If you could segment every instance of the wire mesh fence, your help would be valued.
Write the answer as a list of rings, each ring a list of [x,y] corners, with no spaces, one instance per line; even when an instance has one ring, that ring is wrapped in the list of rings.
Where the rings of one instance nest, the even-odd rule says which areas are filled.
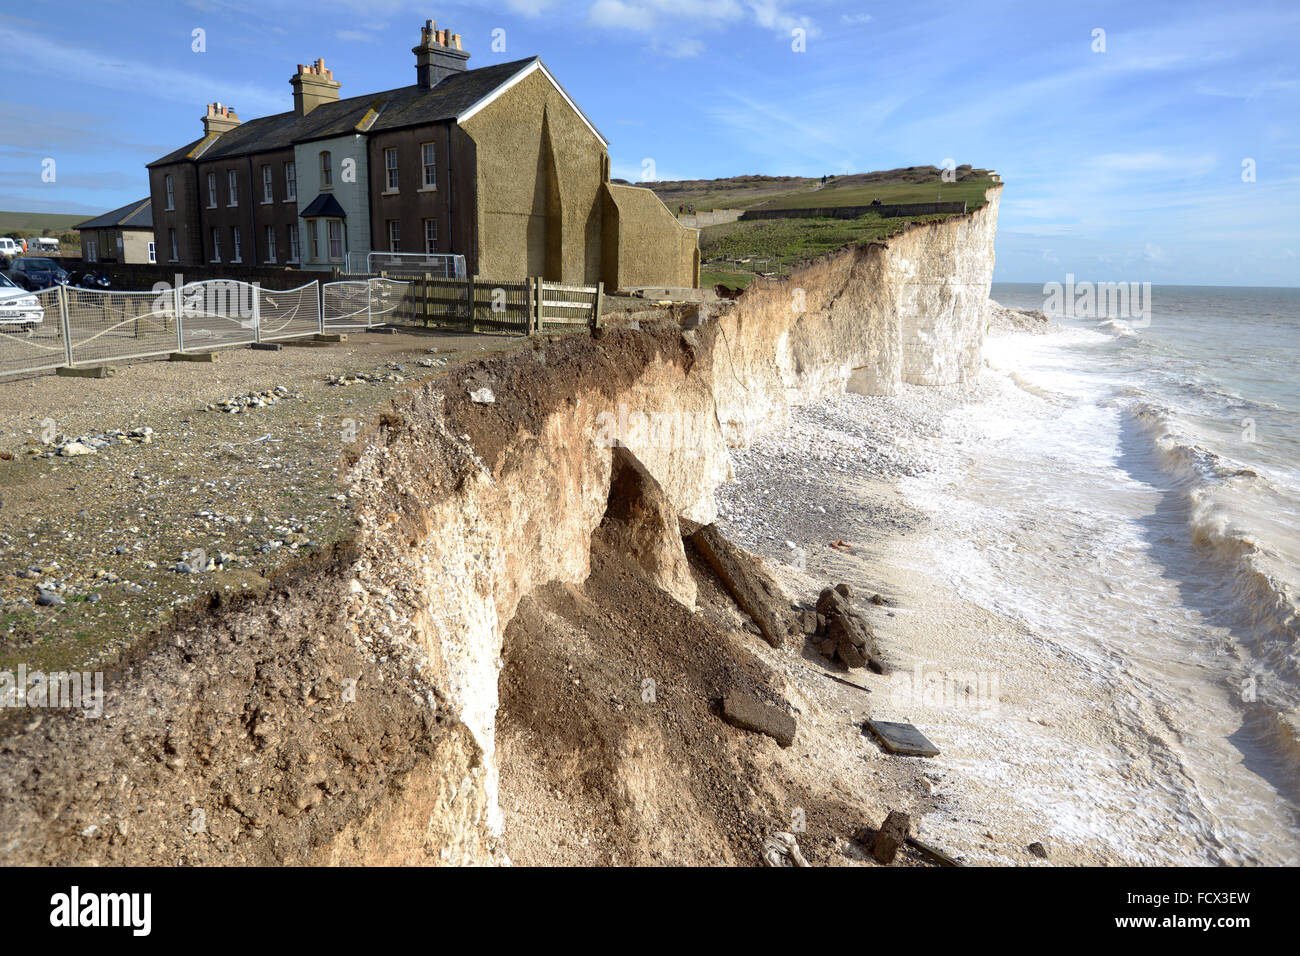
[[[414,286],[412,282],[395,280],[381,277],[370,279],[368,285],[369,314],[371,325],[388,324],[411,312],[413,308]]]
[[[384,272],[398,273],[406,275],[431,275],[441,278],[465,278],[467,273],[465,256],[456,254],[436,254],[402,253],[372,251],[367,253],[349,253],[347,263],[350,272],[374,274]]]
[[[169,293],[141,292],[113,292],[67,287],[64,291],[67,316],[66,328],[70,342],[71,364],[85,364],[110,359],[142,358],[176,351],[178,347],[177,321],[174,296]]]
[[[263,293],[257,286],[235,280],[207,280],[187,284],[180,289],[181,325],[180,352],[250,344],[257,340],[258,300]]]
[[[306,336],[323,331],[319,282],[315,281],[292,290],[278,291],[261,290],[259,298],[259,324],[261,341],[268,341]]]
[[[528,334],[548,328],[599,324],[603,287],[570,286],[538,280],[496,281],[474,277],[446,278],[427,274],[400,278],[386,276],[324,283],[315,281],[291,290],[268,290],[240,280],[213,279],[149,291],[111,291],[62,286],[31,293],[19,290],[0,298],[0,376],[76,366],[304,337],[330,330],[363,329],[381,326],[406,326],[453,331]]]
[[[59,294],[57,289],[48,289],[38,293],[11,297],[0,323],[0,375],[49,370],[68,364],[67,347],[60,315]]]
[[[335,330],[365,328],[370,326],[370,282],[365,280],[344,280],[324,284],[321,289],[323,322],[326,328]]]

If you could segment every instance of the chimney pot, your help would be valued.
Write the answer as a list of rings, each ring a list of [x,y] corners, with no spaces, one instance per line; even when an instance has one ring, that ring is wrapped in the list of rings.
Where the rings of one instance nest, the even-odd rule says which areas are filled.
[[[334,79],[333,71],[326,68],[324,58],[318,58],[306,65],[299,63],[297,73],[290,80],[293,93],[295,113],[299,116],[305,116],[319,105],[338,101],[339,83]]]
[[[469,55],[462,50],[460,34],[453,34],[450,28],[437,28],[434,20],[427,19],[421,31],[421,43],[412,50],[417,60],[417,83],[420,89],[432,89],[448,76],[466,71]]]
[[[205,135],[222,134],[240,125],[240,121],[235,110],[218,102],[207,104],[205,114],[202,119]]]

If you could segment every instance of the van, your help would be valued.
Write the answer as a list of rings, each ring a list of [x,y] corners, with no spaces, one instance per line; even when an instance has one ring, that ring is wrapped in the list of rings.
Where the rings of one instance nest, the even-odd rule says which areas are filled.
[[[42,237],[29,240],[29,251],[43,255],[58,255],[60,250],[58,238],[49,237]]]
[[[21,245],[9,237],[0,237],[0,256],[11,258],[21,255],[23,251]]]

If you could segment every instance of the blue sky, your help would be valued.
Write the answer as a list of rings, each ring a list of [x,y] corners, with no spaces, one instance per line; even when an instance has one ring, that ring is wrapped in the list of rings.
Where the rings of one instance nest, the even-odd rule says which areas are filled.
[[[1300,3],[874,3],[780,0],[527,0],[416,4],[394,0],[189,0],[162,2],[26,0],[0,13],[0,209],[93,213],[111,209],[148,194],[144,164],[199,135],[204,104],[221,100],[247,118],[292,108],[288,79],[297,63],[325,57],[346,97],[412,83],[419,27],[428,16],[462,34],[473,67],[539,54],[610,140],[615,176],[639,180],[647,158],[661,180],[754,173],[816,175],[955,161],[997,169],[1005,180],[997,247],[999,281],[1099,280],[1197,284],[1300,285]],[[55,182],[41,181],[44,160],[55,160]],[[1243,182],[1243,160],[1254,160],[1255,182]],[[193,52],[195,29],[204,30],[206,52]],[[493,52],[493,30],[504,30],[505,51]],[[792,50],[795,29],[806,34],[806,51]],[[1105,52],[1094,51],[1097,29],[1105,30]]]

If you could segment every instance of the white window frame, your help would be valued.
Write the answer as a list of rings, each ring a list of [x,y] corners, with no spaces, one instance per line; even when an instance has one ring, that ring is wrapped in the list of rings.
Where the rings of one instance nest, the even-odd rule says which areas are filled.
[[[168,233],[171,258],[168,260],[171,262],[177,262],[179,258],[178,249],[178,242],[175,228],[169,228]]]
[[[311,261],[316,262],[321,261],[319,254],[319,247],[318,224],[319,220],[311,218],[308,222],[310,245]]]
[[[437,232],[437,219],[424,219],[424,241],[426,254],[436,254],[438,237]],[[432,236],[429,234],[432,228]]]
[[[208,200],[207,208],[212,209],[217,208],[218,201],[217,194],[217,180],[215,171],[207,172]]]
[[[151,240],[148,243],[148,262],[151,264],[156,264],[156,247],[155,242]]]
[[[327,150],[320,152],[319,157],[321,181],[321,186],[322,190],[332,190],[333,186],[332,163],[332,152]]]
[[[400,191],[399,162],[398,150],[396,146],[384,148],[385,193],[396,193]]]
[[[342,261],[344,257],[343,222],[338,219],[326,219],[327,229],[327,250],[330,261]],[[336,256],[335,251],[336,243],[338,251]],[[337,238],[334,236],[337,226]]]
[[[273,177],[271,166],[268,164],[262,164],[262,174],[263,196],[262,201],[263,204],[270,204],[274,202]]]
[[[227,176],[228,190],[228,201],[227,208],[238,207],[237,170],[228,170]]]
[[[175,209],[174,198],[174,182],[172,174],[166,174],[164,180],[166,199],[166,211],[172,211]]]
[[[400,219],[391,219],[386,221],[386,230],[390,253],[400,253],[401,238]]]
[[[266,229],[266,236],[267,244],[265,261],[268,263],[275,263],[277,259],[275,229],[274,225],[267,224]]]
[[[210,233],[210,237],[212,244],[212,257],[210,261],[213,263],[219,263],[222,261],[220,255],[220,236],[218,227],[211,227]]]
[[[233,253],[232,263],[242,263],[242,254],[240,226],[232,226],[232,255]]]
[[[288,249],[289,257],[286,261],[289,263],[296,263],[300,262],[299,235],[297,225],[289,225],[288,231],[289,241],[289,247]]]
[[[296,202],[297,197],[296,180],[296,161],[287,161],[284,165],[284,170],[286,193],[285,202]]]
[[[421,156],[422,178],[421,191],[435,191],[437,186],[436,161],[436,145],[432,142],[421,143]]]

